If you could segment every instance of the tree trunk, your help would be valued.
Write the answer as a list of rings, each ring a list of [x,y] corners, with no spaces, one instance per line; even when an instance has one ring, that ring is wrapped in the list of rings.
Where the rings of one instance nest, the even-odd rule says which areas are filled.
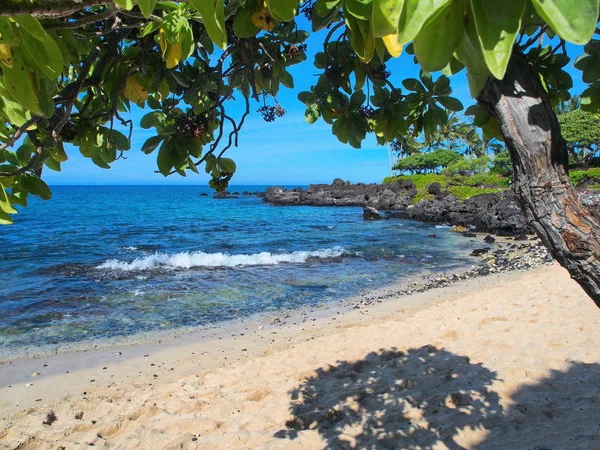
[[[566,145],[561,133],[559,123],[539,80],[523,56],[514,53],[503,81],[490,78],[477,100],[489,112],[497,118],[514,167],[513,186],[526,219],[535,230],[554,258],[568,270],[574,280],[578,282],[600,308],[600,225],[588,210],[583,206],[570,182],[568,174],[568,155]]]

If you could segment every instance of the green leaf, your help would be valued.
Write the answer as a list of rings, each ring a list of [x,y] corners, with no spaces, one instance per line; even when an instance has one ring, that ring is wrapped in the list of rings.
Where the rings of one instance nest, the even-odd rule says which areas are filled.
[[[207,32],[213,42],[223,50],[227,48],[227,36],[224,15],[224,0],[189,0],[192,5],[200,14]]]
[[[45,76],[55,81],[63,70],[63,59],[61,50],[57,43],[49,35],[46,40],[40,41],[36,40],[33,36],[28,33],[21,31],[21,37],[23,45],[21,47],[24,51],[24,56],[31,67],[36,69],[38,76]]]
[[[186,159],[188,155],[193,156],[197,158],[201,157],[202,153],[202,143],[200,139],[190,138],[180,136],[174,137],[173,147],[177,149],[183,149],[185,154],[184,156]]]
[[[590,40],[595,30],[598,19],[598,14],[600,7],[600,0],[531,0],[537,12],[551,27],[559,36],[567,41],[579,44],[585,44]]]
[[[355,91],[352,95],[350,99],[350,108],[353,109],[357,109],[362,105],[363,105],[366,100],[366,96],[363,91]]]
[[[298,94],[298,98],[303,104],[308,105],[314,102],[315,98],[315,97],[311,92],[305,91],[303,91]]]
[[[179,44],[181,39],[181,32],[187,23],[188,25],[188,20],[179,13],[179,11],[172,11],[164,17],[161,26],[166,42],[170,44]]]
[[[351,15],[346,15],[345,19],[347,27],[349,40],[356,54],[362,62],[367,63],[372,59],[374,52],[374,37],[370,28],[370,22],[365,20],[360,20]]]
[[[445,96],[449,95],[452,91],[450,87],[450,81],[448,77],[444,76],[440,76],[435,82],[432,87],[431,90],[434,95],[441,96]]]
[[[255,36],[260,30],[251,20],[251,11],[245,8],[240,8],[234,17],[233,22],[233,26],[234,34],[239,38],[249,38]]]
[[[2,211],[8,214],[16,214],[17,210],[13,207],[10,201],[2,183],[0,183],[0,211]]]
[[[443,74],[449,77],[458,73],[464,69],[465,67],[463,63],[457,58],[454,54],[447,66],[443,69],[442,70]]]
[[[11,217],[6,213],[2,211],[0,211],[0,224],[5,225],[9,225],[13,223],[13,221]]]
[[[423,93],[427,91],[426,90],[422,83],[418,80],[413,78],[409,78],[402,81],[403,86],[410,91]]]
[[[129,11],[129,10],[133,9],[133,8],[135,4],[134,0],[114,0],[116,4]]]
[[[467,77],[469,84],[471,95],[474,99],[480,93],[486,83],[490,73],[480,52],[478,44],[471,39],[472,33],[468,23],[467,32],[464,37],[463,44],[463,62],[467,69]]]
[[[299,1],[297,0],[266,0],[269,10],[272,16],[279,20],[287,22],[291,22],[296,14],[297,9]]]
[[[373,0],[373,10],[372,14],[373,30],[375,37],[382,37],[391,34],[396,33],[398,29],[398,24],[400,16],[405,0]]]
[[[475,104],[468,107],[464,114],[469,116],[473,116],[473,122],[476,126],[481,127],[485,125],[489,121],[490,117],[488,113],[479,105]]]
[[[163,115],[163,112],[153,111],[143,116],[140,122],[140,127],[144,129],[149,129],[153,127],[154,126],[155,118],[159,115]]]
[[[462,103],[457,99],[453,97],[434,97],[436,101],[437,101],[450,111],[455,112],[462,111],[463,107]]]
[[[451,60],[455,51],[461,43],[464,35],[464,24],[465,0],[453,0],[437,17],[424,27],[414,39],[414,48],[416,57],[424,70],[431,72],[442,70]]]
[[[163,136],[153,136],[146,140],[141,149],[145,154],[149,154],[153,152],[163,140]]]
[[[363,20],[367,20],[371,19],[372,14],[373,10],[373,4],[372,0],[344,0],[344,7],[346,11],[354,16],[355,18]]]
[[[18,148],[16,152],[16,156],[18,161],[21,165],[25,165],[29,160],[34,150],[33,146],[30,142],[30,141],[25,143]]]
[[[595,83],[582,92],[581,97],[581,108],[582,110],[598,114],[600,113],[600,83]]]
[[[317,0],[316,6],[311,16],[312,31],[315,32],[319,31],[325,28],[331,24],[333,20],[337,17],[340,10],[340,1],[323,1]],[[323,10],[324,14],[319,13],[319,8],[320,4],[327,4],[327,9]]]
[[[217,162],[222,172],[232,175],[236,172],[236,165],[234,161],[232,159],[228,158],[218,158]]]
[[[317,104],[313,103],[306,109],[305,114],[305,119],[309,124],[313,124],[314,123],[318,120],[319,116],[319,109]]]
[[[18,103],[35,114],[40,116],[44,116],[44,112],[42,108],[37,94],[38,90],[35,80],[35,75],[29,71],[26,62],[17,48],[13,49],[13,67],[9,68],[3,65],[4,78],[3,82],[4,86],[14,101]]]
[[[109,169],[112,167],[107,163],[105,162],[101,155],[98,155],[91,158],[93,163],[99,167],[105,169]]]
[[[157,161],[158,168],[160,172],[164,177],[168,176],[173,166],[171,151],[171,146],[172,147],[170,139],[166,139],[163,143],[160,149],[158,154]]]
[[[61,163],[52,158],[48,158],[45,162],[45,165],[49,168],[54,171],[60,172],[61,170]]]
[[[492,74],[498,79],[503,79],[514,44],[521,27],[521,21],[527,5],[527,0],[507,0],[500,2],[481,0],[470,0],[472,16],[474,21],[479,45],[487,66]]]
[[[52,146],[50,149],[51,158],[58,162],[63,162],[68,160],[68,156],[65,151],[63,146],[62,143],[57,143],[59,144]]]
[[[150,16],[152,13],[156,5],[157,1],[158,0],[137,0],[138,5],[142,13],[146,18]],[[129,0],[124,0],[127,1]]]
[[[112,130],[109,142],[118,150],[130,150],[131,146],[129,139],[125,135],[120,132],[116,130]]]
[[[404,45],[413,40],[423,28],[427,24],[438,16],[446,6],[447,6],[454,0],[404,0],[404,4],[400,16],[398,26],[398,39],[401,44]]]
[[[38,20],[38,19],[31,15],[19,15],[15,16],[11,16],[11,20],[12,20],[20,25],[22,29],[26,31],[35,38],[40,41],[43,41],[49,38],[49,36],[43,27]]]
[[[28,174],[24,174],[21,178],[20,184],[23,189],[28,192],[39,197],[44,200],[49,200],[52,196],[51,192],[49,188],[45,182],[39,178]]]

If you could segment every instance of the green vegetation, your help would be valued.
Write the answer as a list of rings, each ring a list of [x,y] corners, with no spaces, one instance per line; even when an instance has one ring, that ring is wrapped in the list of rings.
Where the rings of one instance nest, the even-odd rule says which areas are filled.
[[[465,200],[471,197],[478,195],[490,193],[496,193],[501,192],[505,189],[499,188],[482,188],[469,186],[463,185],[465,186],[453,186],[448,189],[451,194],[457,197],[461,200]]]
[[[398,160],[396,164],[393,166],[393,170],[406,171],[417,174],[428,173],[435,173],[446,168],[462,158],[461,156],[452,150],[446,149],[436,149],[426,153],[417,153]]]
[[[383,184],[387,184],[408,179],[412,180],[417,190],[417,195],[413,201],[413,204],[421,200],[432,198],[427,192],[427,185],[434,183],[439,183],[442,189],[446,189],[453,195],[462,200],[481,194],[502,192],[510,187],[510,178],[489,172],[469,176],[461,175],[451,175],[430,173],[426,174],[404,175],[388,177],[384,178]],[[589,189],[600,189],[600,167],[587,170],[571,171],[570,178],[573,185],[578,187],[583,186]]]
[[[596,185],[600,184],[600,168],[596,168],[588,170],[570,171],[570,177],[571,181],[574,186],[582,186],[587,184],[591,184]]]
[[[501,192],[509,187],[510,179],[502,177],[496,174],[487,173],[470,176],[452,176],[437,174],[422,174],[402,176],[386,177],[383,181],[384,184],[391,183],[408,179],[412,180],[417,190],[417,194],[412,203],[414,204],[424,199],[432,198],[427,191],[427,185],[434,183],[439,183],[442,189],[446,189],[453,195],[462,200],[481,194]]]
[[[600,142],[600,118],[595,114],[590,113],[581,109],[581,103],[578,97],[574,97],[571,101],[562,105],[558,110],[558,119],[561,126],[561,133],[566,141],[570,159],[570,166],[577,168],[583,168],[597,162]]]

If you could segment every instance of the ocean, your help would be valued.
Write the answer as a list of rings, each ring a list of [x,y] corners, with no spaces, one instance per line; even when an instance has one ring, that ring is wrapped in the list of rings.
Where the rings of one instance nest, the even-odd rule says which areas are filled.
[[[214,199],[212,190],[203,186],[53,186],[53,199],[49,201],[31,199],[29,207],[20,210],[13,225],[2,228],[0,235],[0,357],[14,356],[26,348],[35,347],[59,350],[74,344],[92,345],[100,340],[133,337],[137,334],[187,327],[213,325],[257,314],[333,302],[405,280],[425,272],[441,272],[473,264],[469,254],[475,244],[446,228],[398,219],[369,222],[362,220],[362,209],[351,207],[278,207],[265,204],[261,198],[241,196],[237,199]],[[232,186],[229,191],[263,191],[266,186]],[[436,240],[427,236],[436,233]]]

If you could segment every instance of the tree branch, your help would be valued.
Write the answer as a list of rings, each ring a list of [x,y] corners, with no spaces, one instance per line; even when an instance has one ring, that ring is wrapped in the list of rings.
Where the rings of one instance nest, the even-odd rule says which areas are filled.
[[[42,18],[63,17],[66,15],[74,13],[88,7],[114,4],[114,1],[100,0],[38,0],[35,4],[30,4],[23,2],[17,2],[9,0],[0,0],[0,16],[11,16],[21,14],[30,14]]]

